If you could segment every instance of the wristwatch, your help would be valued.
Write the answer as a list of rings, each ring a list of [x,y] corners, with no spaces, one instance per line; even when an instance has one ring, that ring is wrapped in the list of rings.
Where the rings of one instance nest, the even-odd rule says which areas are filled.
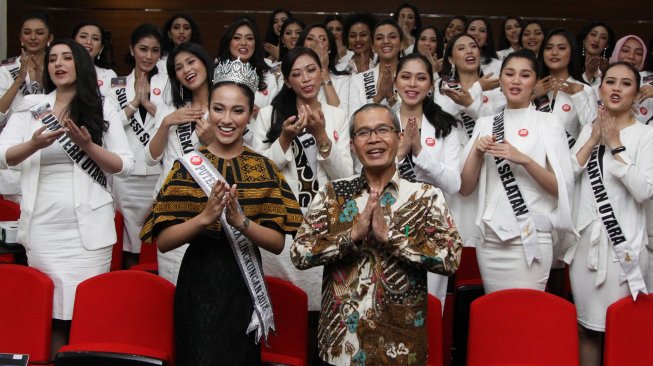
[[[243,220],[243,222],[241,226],[237,228],[236,228],[240,233],[244,233],[248,228],[250,223],[250,219],[245,216]]]
[[[327,141],[323,143],[318,145],[319,151],[321,153],[329,153],[332,147],[332,143],[330,139],[327,140]]]
[[[321,85],[323,86],[328,85],[333,85],[333,83],[330,79],[328,80],[322,81]]]

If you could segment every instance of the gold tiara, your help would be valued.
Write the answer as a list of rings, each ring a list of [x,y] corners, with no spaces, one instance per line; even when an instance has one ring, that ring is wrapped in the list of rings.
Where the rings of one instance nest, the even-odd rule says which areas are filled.
[[[246,86],[255,93],[258,88],[258,77],[255,68],[251,67],[248,63],[243,63],[239,58],[233,61],[229,60],[221,61],[217,64],[214,70],[213,81],[212,79],[214,85],[221,82],[233,82],[238,84],[242,84]]]

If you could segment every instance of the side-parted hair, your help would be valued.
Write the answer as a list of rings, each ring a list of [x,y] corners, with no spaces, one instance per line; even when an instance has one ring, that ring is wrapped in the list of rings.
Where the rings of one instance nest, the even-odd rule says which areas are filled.
[[[542,23],[538,20],[530,20],[523,23],[521,29],[519,36],[519,43],[522,48],[524,48],[525,47],[522,41],[523,36],[526,29],[529,25],[533,24],[537,24],[540,28],[541,29],[543,34],[545,35],[547,34],[547,30]],[[543,47],[544,43],[545,42],[543,42],[540,47],[541,48]]]
[[[520,25],[520,29],[521,29],[523,22],[522,18],[518,16],[511,15],[506,17],[502,23],[502,26],[500,34],[498,41],[498,49],[501,50],[511,47],[510,41],[507,38],[505,29],[505,25],[507,21],[512,19],[518,21],[516,22]]]
[[[114,67],[113,56],[113,47],[111,43],[111,33],[94,20],[83,20],[76,25],[73,29],[71,36],[72,39],[75,39],[81,28],[87,26],[92,26],[97,27],[100,31],[101,37],[100,41],[102,46],[102,50],[98,56],[92,60],[96,66],[109,69]]]
[[[132,32],[130,36],[130,46],[133,47],[141,40],[148,37],[152,37],[158,41],[160,46],[162,38],[160,30],[155,25],[148,23],[143,23],[136,27]],[[135,57],[128,52],[125,58],[126,63],[132,67],[136,66],[135,65]],[[148,76],[149,80],[154,75],[158,73],[158,69],[156,65],[149,73]]]
[[[172,51],[175,46],[174,41],[169,37],[168,33],[172,28],[174,21],[180,18],[186,20],[189,24],[191,28],[191,37],[189,41],[198,44],[202,45],[201,35],[199,27],[191,16],[183,13],[176,13],[167,20],[162,29],[162,39],[161,44],[162,50],[162,54],[168,54]]]
[[[219,42],[218,61],[225,60],[233,60],[234,58],[230,50],[230,43],[237,29],[243,26],[249,27],[254,36],[254,51],[249,61],[250,65],[255,68],[259,80],[258,89],[260,91],[266,90],[267,86],[265,75],[270,69],[269,65],[264,61],[264,50],[260,35],[258,28],[254,20],[248,16],[241,16],[232,22],[225,30]]]
[[[546,49],[546,45],[552,37],[557,35],[565,38],[569,44],[570,50],[570,59],[567,68],[569,75],[579,82],[586,83],[582,77],[580,61],[575,40],[571,32],[564,28],[555,28],[548,33],[545,37],[540,48],[538,58],[541,69],[540,76],[545,77],[550,75],[550,71],[544,59],[543,55]]]
[[[427,95],[422,102],[422,110],[427,120],[435,129],[435,138],[446,137],[451,133],[452,129],[457,123],[456,119],[450,114],[446,112],[435,102],[433,98]],[[430,62],[426,57],[418,53],[412,53],[405,56],[399,61],[395,78],[399,75],[400,72],[409,61],[420,61],[425,66],[431,85],[433,85],[433,70]]]
[[[496,48],[495,50],[492,28],[491,24],[486,19],[481,17],[477,17],[470,20],[467,24],[465,28],[465,32],[467,32],[472,22],[477,21],[482,21],[486,28],[486,32],[487,36],[485,44],[479,48],[481,56],[481,64],[485,65],[490,63],[493,59],[497,59]]]
[[[281,13],[285,13],[288,19],[293,18],[293,14],[289,10],[281,8],[278,8],[273,10],[268,19],[268,23],[266,28],[265,43],[269,43],[275,45],[275,46],[279,45],[280,41],[280,37],[274,33],[274,19],[277,14]]]
[[[48,70],[49,59],[52,48],[57,45],[67,45],[70,49],[74,60],[76,77],[75,84],[76,91],[71,103],[65,108],[68,114],[78,127],[85,126],[91,136],[93,143],[102,146],[103,142],[103,135],[108,129],[109,123],[104,119],[102,98],[97,85],[97,77],[94,65],[85,48],[74,40],[67,38],[54,40],[50,47],[46,48],[44,72],[43,75],[45,91],[49,93],[55,90],[56,86],[53,82]]]
[[[282,25],[280,29],[279,52],[279,59],[282,60],[289,50],[282,40],[285,31],[287,27],[293,24],[299,25],[303,32],[305,25],[301,20],[294,18],[288,18]]]
[[[282,129],[283,122],[290,117],[298,114],[296,103],[297,94],[293,89],[284,83],[280,91],[273,99],[271,103],[272,107],[272,119],[270,128],[266,135],[265,143],[272,143],[280,136]],[[301,56],[306,55],[314,59],[317,65],[321,68],[321,63],[317,54],[312,49],[298,46],[288,52],[282,61],[281,70],[285,81],[289,80],[290,74],[297,59]]]
[[[533,52],[527,49],[523,48],[519,50],[511,53],[503,60],[501,65],[500,74],[501,74],[506,66],[511,60],[516,58],[520,58],[528,60],[532,69],[535,73],[537,79],[540,79],[540,72],[539,68],[538,61]]]
[[[192,92],[180,83],[176,76],[175,63],[176,56],[184,52],[189,53],[197,57],[206,69],[207,81],[209,91],[212,85],[212,80],[214,67],[214,63],[207,51],[200,45],[192,42],[185,42],[175,47],[170,54],[166,62],[166,67],[169,78],[173,103],[176,108],[184,107],[188,102],[192,101]]]
[[[459,39],[463,37],[467,37],[476,43],[475,39],[470,35],[466,33],[462,33],[453,37],[447,44],[443,61],[443,66],[442,75],[448,75],[451,73],[452,65],[449,61],[450,54],[452,56],[454,45]],[[455,79],[459,81],[458,70],[457,68],[455,71]],[[479,74],[482,74],[482,71],[479,63]]]
[[[636,86],[636,90],[639,90],[641,85],[641,79],[639,71],[631,64],[627,62],[621,61],[613,63],[611,63],[605,70],[602,74],[601,85],[603,84],[605,77],[607,74],[608,70],[609,70],[617,66],[624,66],[633,74],[633,78]]]
[[[413,52],[418,52],[417,47],[417,43],[422,35],[426,30],[433,30],[436,36],[437,43],[436,46],[436,53],[438,57],[442,57],[444,49],[444,44],[443,33],[434,26],[427,26],[423,28],[422,28],[418,34],[416,38],[416,44],[413,50]]]

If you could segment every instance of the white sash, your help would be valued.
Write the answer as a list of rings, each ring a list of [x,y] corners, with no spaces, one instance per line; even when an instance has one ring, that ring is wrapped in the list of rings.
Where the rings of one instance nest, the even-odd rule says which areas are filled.
[[[306,132],[297,137],[306,156],[308,163],[312,170],[315,177],[317,177],[317,159],[318,151],[316,145],[316,140],[310,133]]]
[[[366,97],[367,102],[371,102],[376,94],[377,94],[374,73],[374,69],[370,69],[362,74],[363,79],[364,89]]]
[[[638,262],[638,257],[639,253],[634,253],[631,247],[628,243],[613,210],[607,191],[603,183],[602,173],[600,157],[605,149],[605,145],[600,145],[593,148],[587,167],[587,172],[595,201],[596,202],[597,212],[601,219],[604,228],[622,267],[628,281],[629,288],[633,299],[636,299],[638,293],[648,294]],[[602,153],[598,153],[601,146]]]
[[[64,133],[57,141],[66,153],[67,156],[77,165],[96,183],[106,190],[110,191],[107,185],[107,180],[106,176],[102,170],[93,159],[89,156],[74,142]],[[35,119],[46,125],[47,132],[54,132],[62,128],[62,126],[55,116],[49,102],[45,101],[29,109]]]
[[[536,110],[547,113],[552,113],[555,102],[555,98],[552,103],[550,99],[547,94],[540,97],[535,99],[534,102],[536,105]],[[565,128],[565,132],[568,142],[568,146],[570,150],[576,143],[576,140]]]
[[[136,114],[140,112],[137,109],[129,119],[129,123],[131,130],[136,136],[141,143],[143,147],[147,146],[151,138],[149,134],[145,130],[142,123],[136,118]],[[111,78],[111,86],[115,93],[121,109],[124,109],[128,103],[126,89],[126,77]]]
[[[245,281],[254,305],[254,309],[246,333],[256,330],[256,344],[263,336],[266,343],[270,329],[275,330],[273,311],[260,263],[256,252],[251,241],[228,223],[224,211],[220,217],[220,221],[235,256],[242,276]],[[184,155],[178,159],[186,168],[193,178],[208,197],[216,181],[226,181],[217,170],[203,154],[198,151],[192,151],[191,153]]]
[[[520,190],[508,160],[502,158],[494,157],[501,182],[513,211],[517,220],[524,249],[528,265],[530,266],[535,258],[540,260],[541,256],[539,252],[536,226],[526,204],[526,202]],[[497,143],[503,142],[505,133],[504,124],[504,113],[502,112],[494,117],[493,128],[493,134],[496,138]]]

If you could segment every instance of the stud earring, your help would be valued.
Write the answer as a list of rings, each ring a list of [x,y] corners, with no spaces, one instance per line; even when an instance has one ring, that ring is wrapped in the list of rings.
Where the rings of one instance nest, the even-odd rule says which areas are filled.
[[[455,68],[456,70],[455,64],[451,64],[450,77],[451,80],[454,80],[455,78]]]

